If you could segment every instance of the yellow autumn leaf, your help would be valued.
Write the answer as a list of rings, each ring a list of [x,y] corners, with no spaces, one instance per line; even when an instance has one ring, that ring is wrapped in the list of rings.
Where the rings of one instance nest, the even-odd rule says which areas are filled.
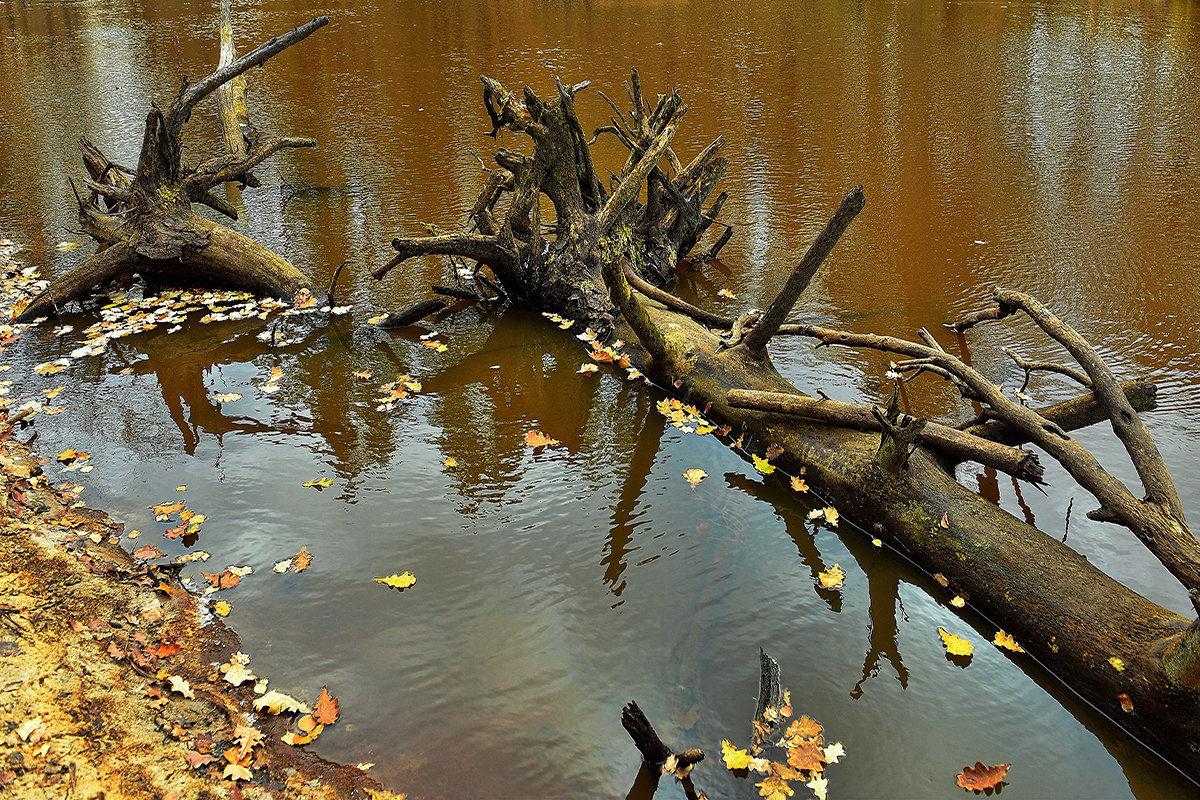
[[[331,479],[327,478],[323,478],[318,480],[311,480],[302,484],[305,487],[309,487],[321,489],[330,487],[333,483]]]
[[[973,645],[968,641],[954,634],[948,632],[939,626],[938,631],[943,641],[945,647],[948,654],[954,656],[971,656],[973,653]]]
[[[965,600],[961,595],[957,595],[949,601],[951,605],[957,608],[961,608],[965,607]]]
[[[232,609],[231,604],[227,601],[221,600],[213,604],[212,609],[216,614],[223,617],[228,616]]]
[[[838,526],[839,514],[835,507],[830,506],[823,509],[823,513],[826,521],[830,526],[834,527]]]
[[[795,491],[801,493],[808,492],[809,488],[805,480],[793,475],[790,479],[791,488]]]
[[[727,740],[723,739],[721,743],[722,753],[722,758],[727,768],[731,770],[742,769],[746,768],[752,759],[747,750],[736,748]]]
[[[598,372],[599,368],[596,364],[583,363],[577,371],[577,374],[589,374]]]
[[[838,588],[844,585],[845,574],[838,563],[823,572],[818,573],[818,578],[824,588]]]
[[[1122,659],[1114,656],[1108,659],[1108,662],[1118,671],[1122,671],[1125,669],[1125,665]]]
[[[794,793],[789,784],[777,775],[770,775],[762,782],[755,785],[759,788],[760,796],[769,800],[784,800],[785,797],[791,797]]]
[[[683,476],[690,485],[694,487],[706,477],[707,477],[707,473],[703,470],[696,468],[687,470],[683,474]]]
[[[450,468],[457,466],[456,460],[452,457],[447,457],[443,462],[443,466]]]
[[[756,470],[763,474],[770,474],[775,471],[776,467],[769,462],[768,460],[757,455],[752,454],[753,462]]]
[[[401,590],[409,587],[415,584],[415,577],[409,571],[402,574],[393,574],[385,578],[373,578],[374,582],[386,585]]]
[[[291,712],[295,711],[308,713],[309,709],[305,704],[290,696],[276,690],[272,690],[255,699],[252,707],[257,711],[265,710],[272,714],[277,715],[284,712]]]
[[[1001,629],[994,636],[993,642],[997,647],[1001,647],[1012,651],[1022,653],[1026,651],[1016,642],[1012,636]]]

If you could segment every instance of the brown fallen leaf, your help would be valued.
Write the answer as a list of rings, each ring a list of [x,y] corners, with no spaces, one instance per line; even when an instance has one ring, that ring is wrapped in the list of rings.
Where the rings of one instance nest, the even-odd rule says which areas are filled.
[[[302,546],[299,552],[291,560],[291,567],[296,572],[304,571],[311,563],[312,557],[307,550],[306,546]]]
[[[993,788],[1004,781],[1011,764],[1001,764],[993,766],[986,766],[981,762],[977,761],[974,767],[965,766],[962,773],[957,775],[957,784],[962,788],[974,791],[980,791]]]
[[[1118,697],[1121,709],[1126,713],[1132,713],[1134,709],[1134,706],[1130,697],[1125,693],[1121,693]]]
[[[315,721],[323,725],[327,725],[335,723],[339,717],[339,705],[338,700],[330,695],[327,690],[327,687],[323,687],[316,702],[312,716]]]

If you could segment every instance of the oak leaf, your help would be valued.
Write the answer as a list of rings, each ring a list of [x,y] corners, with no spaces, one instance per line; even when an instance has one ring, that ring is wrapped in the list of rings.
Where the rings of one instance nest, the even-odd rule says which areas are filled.
[[[840,742],[836,742],[825,747],[823,753],[825,759],[828,764],[836,764],[845,754],[845,750],[843,746]]]
[[[825,760],[823,751],[817,740],[809,739],[804,739],[795,746],[788,748],[788,764],[796,769],[816,773],[820,772],[824,769]]]
[[[188,765],[193,769],[197,769],[202,766],[218,761],[214,756],[197,752],[193,750],[184,751],[183,757]]]
[[[386,585],[399,590],[402,590],[415,584],[415,577],[408,571],[402,574],[393,574],[385,578],[373,578],[374,582]]]
[[[765,780],[755,785],[759,788],[760,796],[769,800],[784,800],[785,797],[791,797],[794,793],[789,784],[778,776],[774,775],[770,775]]]
[[[133,557],[140,560],[147,560],[162,557],[164,554],[152,545],[145,545],[132,552]]]
[[[320,693],[313,712],[312,716],[315,721],[323,725],[335,723],[339,717],[339,704],[338,700],[329,694],[326,687],[323,687]]]
[[[277,715],[284,712],[308,712],[308,707],[294,698],[276,690],[272,690],[255,699],[253,703],[254,710],[265,711]]]
[[[839,588],[844,585],[845,573],[837,563],[833,567],[821,572],[817,576],[822,586],[828,589],[835,588]]]
[[[948,655],[955,656],[971,656],[973,653],[973,645],[968,641],[939,627],[938,631],[942,639]]]
[[[1020,653],[1025,653],[1024,649],[1016,642],[1012,636],[1006,633],[1001,629],[995,635],[993,642],[996,646]]]
[[[729,741],[723,739],[721,743],[722,753],[722,758],[728,770],[745,769],[752,759],[748,751],[734,747]]]
[[[819,774],[805,784],[812,789],[817,800],[827,800],[828,782],[826,778]]]
[[[302,572],[311,564],[312,558],[307,550],[306,546],[302,546],[299,552],[290,560],[292,569],[296,572]]]
[[[786,731],[786,737],[798,739],[814,739],[822,733],[822,724],[803,714],[800,718],[794,720],[788,727]]]
[[[531,430],[525,434],[525,442],[527,446],[534,448],[552,446],[560,444],[560,441],[549,437],[540,431],[536,430]]]
[[[222,778],[227,778],[235,781],[240,780],[250,781],[254,775],[246,768],[236,764],[227,764],[222,774]]]
[[[194,693],[187,680],[177,675],[170,675],[168,678],[171,690],[181,694],[188,698],[194,698]]]
[[[694,487],[706,477],[707,477],[707,473],[703,470],[696,468],[687,470],[683,474],[683,476],[688,483],[693,487]]]
[[[963,772],[957,775],[957,784],[962,788],[974,791],[980,791],[993,788],[1004,781],[1011,764],[1001,764],[993,766],[986,766],[981,762],[977,761],[974,767],[967,766],[963,768]]]
[[[237,725],[234,731],[234,739],[238,746],[239,752],[242,756],[249,755],[252,751],[254,747],[259,745],[264,738],[264,734],[255,728],[249,726]]]

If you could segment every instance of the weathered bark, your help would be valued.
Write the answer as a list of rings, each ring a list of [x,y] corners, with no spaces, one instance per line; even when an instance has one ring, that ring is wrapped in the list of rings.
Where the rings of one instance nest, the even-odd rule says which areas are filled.
[[[758,313],[728,319],[696,308],[657,288],[690,241],[685,235],[676,250],[656,247],[663,230],[656,221],[703,220],[698,201],[680,205],[681,181],[707,176],[692,187],[710,188],[719,140],[688,167],[680,167],[668,145],[683,109],[677,94],[661,98],[653,111],[642,97],[635,73],[629,92],[634,110],[632,122],[619,112],[604,129],[629,147],[630,157],[607,198],[578,142],[571,87],[547,104],[526,89],[523,101],[485,77],[485,104],[495,127],[524,131],[536,141],[532,158],[500,150],[495,171],[472,212],[475,231],[393,242],[399,255],[376,276],[421,253],[461,254],[491,268],[516,303],[579,319],[626,342],[624,353],[655,384],[703,409],[712,420],[732,427],[755,449],[774,443],[784,449],[772,462],[784,472],[804,473],[810,486],[850,520],[931,572],[941,572],[977,612],[1015,636],[1029,654],[1108,717],[1192,777],[1200,781],[1200,625],[1157,605],[1100,571],[1077,552],[954,481],[952,465],[962,458],[1014,459],[1013,450],[992,450],[985,440],[1007,445],[1031,443],[1055,459],[1101,503],[1094,516],[1126,525],[1200,602],[1200,546],[1186,525],[1171,478],[1135,410],[1154,407],[1154,387],[1138,382],[1120,384],[1084,339],[1027,295],[997,289],[997,308],[972,316],[971,325],[1023,311],[1073,355],[1083,370],[1053,369],[1091,387],[1092,397],[1035,411],[1010,399],[987,377],[944,350],[926,330],[918,342],[784,322],[819,264],[863,203],[861,189],[852,190],[757,328]],[[940,375],[985,408],[980,417],[952,428],[866,407],[838,415],[834,425],[818,419],[835,405],[807,398],[775,371],[765,348],[774,335],[803,335],[826,345],[873,348],[904,356],[894,367],[896,381],[923,371]],[[1109,419],[1134,463],[1148,496],[1142,501],[1068,434],[1068,429]],[[548,194],[558,215],[551,239],[542,239],[538,194]],[[503,221],[492,212],[504,191],[513,195]],[[1017,363],[1030,373],[1049,365]],[[647,202],[636,201],[644,180]],[[930,445],[941,436],[941,452]]]
[[[249,124],[249,115],[246,97],[246,83],[244,74],[237,76],[220,87],[218,94],[218,114],[221,125],[222,138],[227,152],[239,162],[247,156],[246,135]],[[220,42],[218,68],[223,68],[232,64],[237,58],[233,32],[231,0],[219,0]],[[261,185],[258,179],[248,171],[239,178],[245,186],[256,187]]]
[[[22,323],[53,313],[110,281],[129,281],[137,274],[155,283],[237,287],[260,294],[290,299],[310,284],[307,278],[290,263],[241,233],[203,218],[192,210],[193,203],[201,203],[236,218],[234,209],[210,191],[220,183],[244,180],[250,169],[281,149],[315,146],[313,139],[276,136],[257,137],[247,149],[213,158],[192,169],[184,167],[182,132],[197,102],[329,23],[327,17],[320,17],[270,40],[192,85],[185,76],[176,97],[165,112],[155,105],[147,116],[140,157],[136,170],[114,164],[85,137],[80,145],[91,180],[84,182],[91,194],[85,197],[76,190],[81,225],[88,234],[108,248],[54,281],[14,318]]]
[[[687,109],[677,91],[660,98],[653,110],[643,97],[636,70],[628,87],[632,108],[624,115],[613,106],[612,124],[595,132],[615,134],[631,153],[607,190],[593,165],[587,140],[575,112],[575,94],[589,86],[586,82],[568,87],[558,82],[555,96],[544,101],[526,87],[519,96],[492,78],[484,77],[484,103],[496,132],[504,128],[529,135],[535,145],[529,156],[501,148],[494,156],[495,163],[469,215],[469,229],[425,237],[399,237],[392,242],[397,255],[372,273],[378,279],[408,259],[424,255],[440,255],[471,259],[478,265],[477,280],[487,280],[486,267],[512,303],[539,310],[551,309],[604,331],[611,328],[615,317],[600,273],[603,262],[625,259],[636,274],[655,286],[673,279],[676,262],[688,253],[714,221],[726,196],[720,195],[706,213],[701,210],[725,169],[725,161],[717,155],[725,141],[720,137],[683,167],[670,145]],[[540,218],[543,194],[553,206],[556,218],[548,225]],[[501,219],[497,217],[496,207],[507,194],[509,201]],[[639,201],[644,186],[647,201]]]

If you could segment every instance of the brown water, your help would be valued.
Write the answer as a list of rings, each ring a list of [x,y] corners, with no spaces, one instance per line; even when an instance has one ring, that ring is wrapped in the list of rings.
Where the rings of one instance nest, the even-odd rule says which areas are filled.
[[[629,792],[639,761],[618,721],[621,704],[636,697],[670,743],[717,752],[721,738],[745,741],[756,692],[758,646],[777,657],[798,710],[820,719],[850,755],[828,771],[832,797],[952,797],[963,764],[1012,762],[1006,797],[1185,797],[1196,791],[1029,661],[990,648],[991,624],[947,605],[947,592],[849,526],[814,528],[803,504],[712,438],[682,434],[663,421],[646,386],[573,374],[583,356],[575,340],[527,313],[465,310],[436,323],[447,352],[427,351],[413,333],[387,336],[365,326],[367,317],[421,298],[442,267],[415,264],[376,284],[366,270],[388,258],[391,236],[453,221],[473,200],[488,150],[479,74],[548,92],[556,75],[617,95],[633,65],[650,91],[679,87],[691,109],[675,148],[686,157],[721,133],[729,139],[726,220],[737,228],[721,262],[685,276],[678,290],[706,306],[730,305],[715,292],[728,287],[743,306],[764,305],[847,188],[862,182],[869,203],[812,288],[804,313],[851,328],[910,335],[980,306],[996,284],[1031,290],[1095,340],[1121,373],[1154,378],[1164,402],[1150,422],[1192,516],[1198,517],[1200,231],[1200,9],[1189,3],[508,3],[363,2],[321,7],[279,0],[236,10],[239,42],[257,41],[322,12],[334,23],[250,76],[252,113],[260,128],[318,137],[320,147],[278,158],[256,171],[266,186],[244,195],[243,229],[326,282],[338,261],[353,259],[343,290],[356,310],[290,348],[268,352],[256,322],[199,325],[117,340],[104,355],[13,388],[23,398],[62,382],[67,413],[37,421],[43,452],[73,447],[97,454],[84,494],[173,556],[185,552],[145,510],[186,483],[188,506],[209,516],[199,542],[215,566],[250,564],[256,572],[225,595],[254,667],[280,690],[312,695],[324,683],[340,698],[344,718],[312,747],[331,759],[374,762],[373,775],[417,797],[619,797]],[[168,100],[180,74],[206,74],[217,54],[210,4],[86,1],[0,4],[0,233],[27,245],[26,260],[57,273],[93,250],[56,251],[75,226],[64,176],[80,174],[75,140],[86,132],[116,160],[134,161],[149,100]],[[1045,497],[988,474],[960,476],[1053,533],[1063,532],[1070,503],[1069,544],[1154,600],[1186,613],[1187,597],[1126,532],[1086,521],[1089,498],[1056,469]],[[776,365],[799,384],[844,399],[874,397],[884,369],[878,357],[779,345]],[[999,381],[1019,380],[998,349],[1053,354],[1027,327],[993,325],[956,342]],[[424,391],[390,413],[375,411],[375,385],[399,371],[419,376]],[[76,345],[27,335],[9,361],[21,372]],[[978,648],[966,670],[945,660],[936,626],[966,634]],[[753,794],[712,762],[695,776],[713,798]],[[211,106],[192,121],[187,142],[198,158],[216,146]],[[1122,475],[1133,472],[1102,429],[1081,437]],[[270,567],[306,545],[315,557],[307,573],[275,575]],[[919,408],[966,413],[943,388],[927,383]],[[848,573],[844,590],[815,590],[814,573],[838,562]],[[593,90],[579,99],[584,126],[605,124],[609,112]],[[399,595],[369,578],[410,569],[418,585]],[[536,426],[565,445],[533,455],[521,438]],[[285,374],[278,394],[256,392],[273,366]],[[711,475],[693,492],[679,475],[693,466]],[[325,475],[335,486],[319,494],[300,483]],[[605,143],[596,159],[615,168],[622,156]],[[208,395],[227,390],[246,397],[221,406]],[[1038,397],[1062,398],[1070,389],[1049,382]],[[359,383],[350,373],[367,367],[378,380]]]

